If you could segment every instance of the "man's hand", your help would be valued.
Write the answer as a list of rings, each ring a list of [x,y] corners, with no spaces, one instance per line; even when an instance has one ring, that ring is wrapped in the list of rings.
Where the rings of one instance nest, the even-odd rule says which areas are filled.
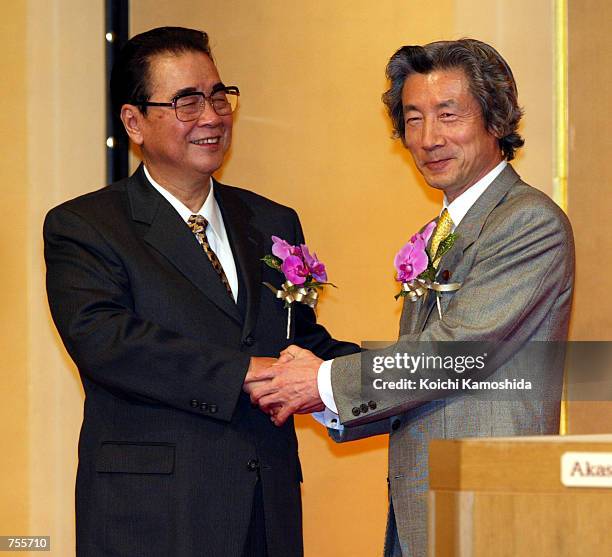
[[[317,383],[318,370],[323,360],[317,357],[311,352],[292,344],[282,352],[278,362],[268,369],[247,374],[244,389],[250,394],[252,402],[258,404],[263,411],[270,414],[273,422],[278,426],[282,425],[293,413],[308,413],[323,410],[324,406],[320,398]]]
[[[243,386],[243,390],[250,395],[253,388],[256,386],[266,382],[273,377],[273,374],[268,374],[265,372],[279,360],[277,358],[269,357],[251,357],[249,367],[246,374]]]

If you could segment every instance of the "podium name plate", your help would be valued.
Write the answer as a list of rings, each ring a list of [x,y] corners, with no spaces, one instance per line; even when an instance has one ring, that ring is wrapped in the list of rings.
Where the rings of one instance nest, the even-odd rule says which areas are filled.
[[[561,458],[561,480],[562,484],[569,487],[612,488],[612,452],[564,452]]]

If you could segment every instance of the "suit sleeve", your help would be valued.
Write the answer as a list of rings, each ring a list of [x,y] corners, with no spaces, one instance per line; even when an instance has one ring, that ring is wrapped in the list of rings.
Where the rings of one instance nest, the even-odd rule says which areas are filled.
[[[476,250],[472,267],[445,310],[443,321],[433,317],[421,333],[402,335],[395,345],[379,353],[383,355],[414,351],[415,342],[462,341],[511,341],[512,346],[519,346],[528,341],[544,320],[551,319],[551,311],[560,299],[570,301],[573,279],[574,253],[571,229],[564,216],[560,216],[558,210],[547,205],[535,208],[526,205],[512,208],[498,216],[498,222],[484,227],[479,238],[471,248]],[[378,403],[376,410],[355,417],[351,410],[363,403],[361,391],[362,381],[371,381],[377,376],[370,370],[364,368],[362,377],[360,355],[352,355],[334,360],[332,368],[332,385],[342,424],[350,426],[364,424],[399,414],[426,403],[435,398],[435,392],[425,394],[419,391],[399,390],[387,394],[386,400]],[[500,354],[496,364],[502,365],[512,354]],[[567,323],[553,324],[551,329],[566,330]],[[500,226],[504,219],[512,219],[512,225]]]
[[[192,400],[201,400],[216,406],[216,412],[205,414],[214,419],[229,421],[234,411],[250,359],[245,353],[184,336],[141,318],[135,313],[129,280],[121,260],[94,228],[80,216],[68,209],[59,207],[49,213],[44,224],[45,257],[47,268],[47,292],[52,316],[67,349],[83,376],[92,382],[118,395],[150,404],[168,405],[185,411],[201,414],[200,407],[192,407]]]
[[[353,343],[334,339],[324,327],[316,322],[316,316],[314,311],[305,304],[294,303],[294,307],[296,319],[294,343],[311,351],[320,358],[325,360],[337,357],[355,353],[360,351],[360,347]],[[305,242],[301,225],[296,213],[294,213],[294,231],[295,236],[294,245],[304,244]]]

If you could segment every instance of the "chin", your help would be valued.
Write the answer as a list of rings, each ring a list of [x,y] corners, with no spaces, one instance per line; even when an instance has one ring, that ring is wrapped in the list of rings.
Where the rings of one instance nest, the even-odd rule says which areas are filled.
[[[432,188],[440,190],[445,191],[452,185],[452,180],[444,180],[439,177],[435,176],[424,176],[425,180],[428,184]]]
[[[211,174],[218,170],[222,166],[223,162],[223,157],[219,157],[218,159],[213,160],[199,161],[194,164],[194,168],[195,168],[200,172],[204,174]]]

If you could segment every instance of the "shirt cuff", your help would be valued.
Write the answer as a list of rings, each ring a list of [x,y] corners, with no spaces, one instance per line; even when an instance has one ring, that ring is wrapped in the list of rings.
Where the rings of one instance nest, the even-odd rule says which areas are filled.
[[[312,415],[315,420],[327,428],[341,431],[345,428],[340,422],[338,414],[337,414],[328,409],[330,408],[325,408],[324,411],[318,412],[313,412]]]
[[[319,368],[317,379],[317,384],[320,396],[326,407],[323,412],[316,412],[312,413],[313,418],[324,426],[330,429],[342,430],[345,428],[340,423],[339,417],[337,413],[337,407],[334,400],[331,382],[331,369],[333,360],[323,361]]]
[[[333,393],[331,381],[331,369],[333,360],[328,360],[321,363],[318,371],[317,384],[320,397],[326,407],[334,413],[337,414],[338,410],[333,397]]]

